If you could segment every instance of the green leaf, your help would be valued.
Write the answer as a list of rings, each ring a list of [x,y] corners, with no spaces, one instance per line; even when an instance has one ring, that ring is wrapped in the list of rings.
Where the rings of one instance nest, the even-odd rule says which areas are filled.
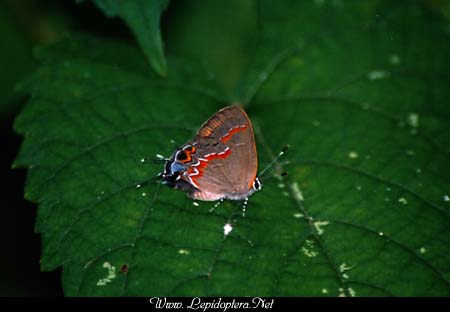
[[[93,0],[96,5],[109,17],[114,17],[118,16],[124,20],[132,31],[146,56],[148,61],[156,72],[162,76],[166,76],[167,67],[163,49],[163,45],[160,32],[160,16],[169,4],[169,0],[135,0],[127,1],[105,0]]]
[[[36,228],[43,238],[42,268],[49,271],[63,265],[63,284],[66,295],[210,295],[275,296],[279,295],[350,296],[450,296],[450,222],[449,113],[447,108],[450,41],[446,32],[446,24],[421,5],[399,1],[258,1],[257,45],[248,50],[250,61],[234,94],[226,94],[217,87],[212,75],[200,65],[183,59],[169,59],[168,78],[162,79],[148,72],[138,51],[128,45],[96,38],[76,38],[38,51],[42,66],[24,87],[33,95],[14,126],[25,138],[15,165],[29,168],[25,197],[40,204]],[[254,124],[261,168],[288,142],[292,148],[271,175],[287,170],[286,179],[265,179],[263,190],[251,196],[243,219],[239,202],[225,202],[210,213],[214,203],[199,202],[197,206],[181,192],[159,184],[153,179],[163,166],[153,161],[156,154],[170,155],[178,145],[190,139],[204,120],[237,97],[244,104]],[[234,225],[232,232],[224,236],[223,226],[227,223]]]

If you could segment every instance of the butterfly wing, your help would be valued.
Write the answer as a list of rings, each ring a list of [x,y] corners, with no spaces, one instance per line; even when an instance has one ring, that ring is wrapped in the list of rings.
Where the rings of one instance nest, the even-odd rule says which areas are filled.
[[[256,179],[257,169],[257,155],[252,125],[245,111],[240,106],[230,106],[219,111],[203,124],[192,143],[201,147],[189,169],[185,174],[185,178],[195,186],[195,190],[188,195],[194,199],[207,200],[217,200],[222,198],[237,199],[244,199],[253,192],[253,183]]]

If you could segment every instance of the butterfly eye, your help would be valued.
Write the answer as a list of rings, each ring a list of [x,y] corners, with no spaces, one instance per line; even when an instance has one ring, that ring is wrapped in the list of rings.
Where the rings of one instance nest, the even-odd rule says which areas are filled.
[[[179,161],[183,161],[187,159],[188,159],[188,155],[183,151],[182,151],[178,153],[177,156],[177,160]]]

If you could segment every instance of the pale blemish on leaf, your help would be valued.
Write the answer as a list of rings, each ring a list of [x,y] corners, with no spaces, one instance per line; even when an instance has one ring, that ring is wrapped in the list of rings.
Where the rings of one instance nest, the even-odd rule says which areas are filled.
[[[296,200],[300,201],[304,201],[304,198],[301,190],[300,190],[297,182],[295,182],[291,184],[291,189],[294,196]]]
[[[305,255],[310,258],[315,257],[318,255],[318,252],[313,250],[314,249],[314,245],[313,241],[309,240],[306,240],[305,242],[305,246],[302,247],[301,250],[303,253]]]
[[[322,235],[324,232],[324,231],[323,227],[327,226],[329,223],[329,221],[323,221],[317,220],[319,221],[315,221],[314,224],[315,230],[316,230],[318,235]]]
[[[351,266],[347,265],[345,262],[343,263],[339,266],[339,271],[342,273],[350,270],[354,268],[354,266]]]
[[[414,150],[407,150],[406,153],[409,157],[410,156],[416,155],[415,154]]]
[[[148,195],[147,194],[146,192],[142,192],[142,194],[140,194],[144,197]]]
[[[101,200],[105,193],[104,191],[101,191],[97,197],[98,200]]]
[[[421,247],[419,250],[419,251],[421,254],[425,254],[427,251],[425,247]]]
[[[349,158],[351,159],[355,159],[359,157],[358,153],[357,153],[354,151],[350,151],[348,155]]]
[[[347,289],[349,294],[350,294],[351,297],[355,297],[356,295],[356,293],[353,288],[349,288]]]
[[[408,123],[411,127],[417,128],[419,125],[419,116],[418,114],[414,112],[410,112],[407,117]]]
[[[179,249],[178,252],[180,255],[188,255],[191,253],[186,249]]]
[[[227,223],[228,224],[225,224],[223,228],[224,232],[225,237],[226,236],[233,230],[233,226],[231,224]]]
[[[395,54],[391,54],[388,58],[388,62],[393,65],[398,65],[400,62],[400,58],[399,56]]]
[[[99,280],[98,280],[96,285],[99,286],[104,286],[109,283],[115,278],[116,278],[116,270],[115,266],[113,266],[108,262],[104,262],[103,264],[103,268],[107,269],[108,273],[108,274],[106,277]]]
[[[89,261],[84,265],[84,269],[88,268],[94,261],[94,259],[93,259]]]
[[[165,157],[164,156],[160,154],[157,154],[155,155],[157,159],[161,160],[165,160]]]
[[[398,199],[398,202],[403,203],[401,204],[407,205],[408,203],[408,201],[403,197],[402,197]]]
[[[304,215],[301,213],[298,212],[293,214],[294,218],[302,218]]]
[[[321,294],[327,294],[328,292],[327,288],[322,288],[321,292],[323,293]]]
[[[320,121],[316,120],[315,120],[312,122],[313,126],[317,127],[320,126]]]
[[[362,189],[362,186],[358,185],[357,187],[356,185],[356,189],[359,191],[363,190]]]
[[[448,195],[444,195],[443,198],[443,200],[447,202],[450,201],[450,197]]]
[[[374,80],[378,80],[383,79],[389,76],[389,72],[385,70],[374,70],[370,72],[369,71],[367,78],[368,76],[368,79],[373,81]]]
[[[199,203],[195,201],[193,201],[193,205],[197,207],[199,206]]]

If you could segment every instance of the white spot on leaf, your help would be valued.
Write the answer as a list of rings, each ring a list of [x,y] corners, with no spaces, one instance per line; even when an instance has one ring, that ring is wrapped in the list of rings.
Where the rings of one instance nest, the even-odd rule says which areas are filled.
[[[356,291],[355,293],[354,289],[350,288],[348,288],[348,293],[349,293],[351,297],[355,297],[356,295]]]
[[[419,125],[419,116],[418,114],[414,112],[410,112],[408,115],[408,124],[412,127],[417,128]]]
[[[351,151],[350,153],[349,151],[348,157],[352,159],[355,159],[359,157],[358,153],[354,152],[356,151]]]
[[[299,201],[303,201],[304,199],[303,195],[296,181],[291,185],[291,189],[296,200],[297,199]]]
[[[108,262],[104,262],[102,267],[108,270],[108,274],[106,277],[99,280],[98,280],[96,285],[99,286],[104,286],[109,283],[115,278],[116,278],[116,272],[115,274],[116,268],[113,266]]]
[[[318,255],[318,252],[317,252],[313,250],[314,246],[314,245],[313,241],[309,240],[306,240],[305,242],[305,246],[302,247],[301,250],[303,253],[305,255],[310,258],[315,257]]]
[[[187,250],[185,249],[182,249],[178,250],[178,253],[181,255],[188,255],[191,253]]]
[[[227,236],[233,229],[232,225],[228,223],[224,225],[223,229],[224,231],[224,235]]]
[[[419,250],[419,251],[421,254],[425,254],[427,251],[425,247],[421,247]]]
[[[348,266],[345,262],[343,263],[339,266],[339,271],[342,273],[346,271],[348,271],[354,268],[354,266]]]
[[[369,71],[367,78],[368,76],[368,79],[373,81],[374,80],[379,80],[388,77],[389,73],[388,71],[382,70],[374,70],[370,72]]]
[[[322,235],[324,233],[324,229],[321,227],[324,227],[328,225],[329,223],[329,221],[316,221],[315,223],[314,221],[314,226],[318,234],[318,235]]]
[[[401,204],[407,205],[408,204],[407,200],[403,197],[402,197],[398,199],[398,202],[403,203]]]

